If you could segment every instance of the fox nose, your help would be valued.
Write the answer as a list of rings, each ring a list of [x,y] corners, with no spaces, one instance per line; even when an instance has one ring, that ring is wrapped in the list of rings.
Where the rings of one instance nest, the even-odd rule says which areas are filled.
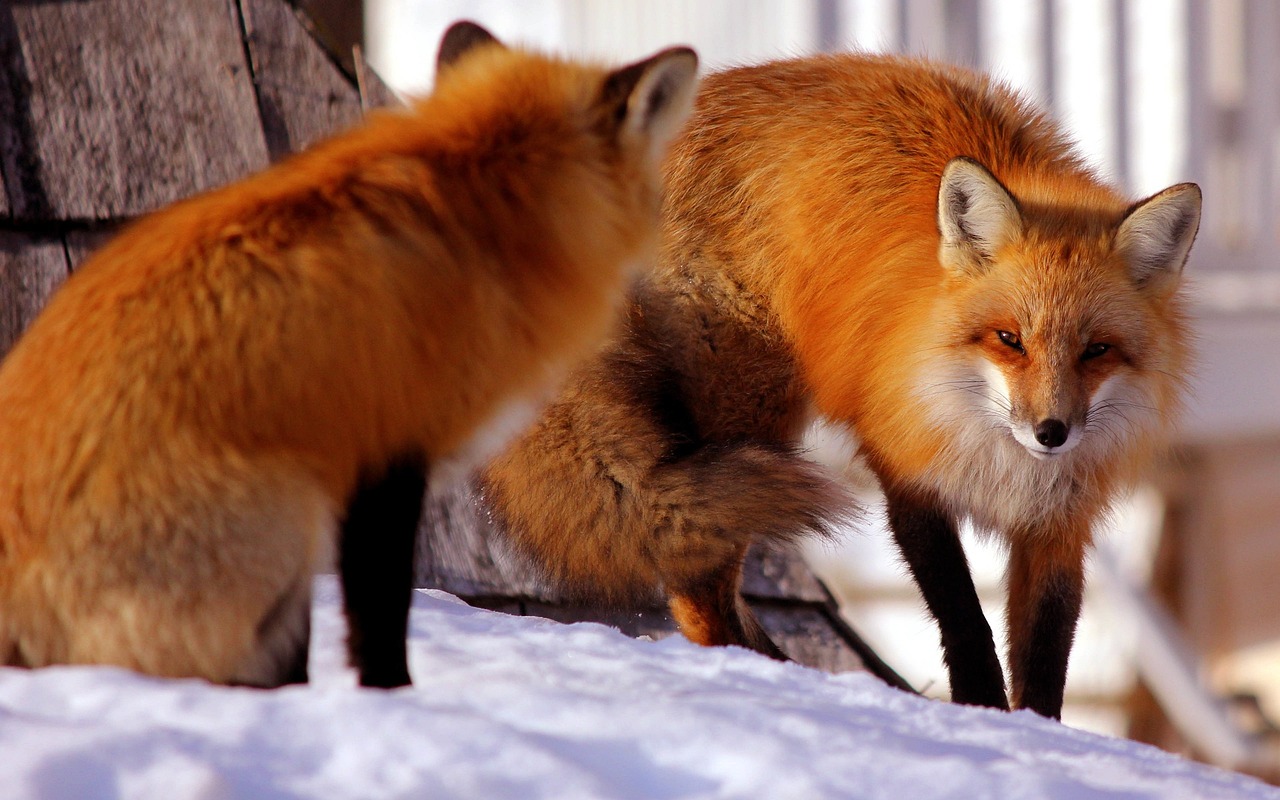
[[[1051,448],[1059,447],[1065,442],[1068,436],[1068,426],[1063,422],[1056,419],[1048,419],[1040,422],[1035,426],[1034,435],[1037,442],[1046,447]]]

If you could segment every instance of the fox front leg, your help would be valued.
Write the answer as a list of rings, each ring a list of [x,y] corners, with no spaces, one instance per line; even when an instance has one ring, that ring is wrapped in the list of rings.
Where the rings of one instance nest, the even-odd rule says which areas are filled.
[[[917,493],[886,489],[888,520],[892,533],[930,612],[937,622],[950,682],[953,702],[1008,709],[1004,681],[990,626],[983,613],[955,524],[937,503]]]
[[[341,535],[339,567],[349,628],[348,641],[349,662],[358,670],[362,686],[392,688],[410,684],[406,647],[407,624],[412,594],[414,551],[426,484],[426,469],[421,459],[411,458],[389,465],[383,473],[366,476],[349,505]]]
[[[1008,568],[1008,595],[1007,618],[1010,641],[1009,657],[1013,706],[1032,710],[1050,718],[1060,718],[1069,657],[1081,608],[1084,582],[1084,557],[1088,536],[1064,535],[1060,532],[1038,532],[1013,538]]]

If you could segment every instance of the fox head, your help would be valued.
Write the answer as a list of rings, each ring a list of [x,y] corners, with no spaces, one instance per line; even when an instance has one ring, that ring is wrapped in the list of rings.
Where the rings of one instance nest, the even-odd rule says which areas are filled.
[[[692,106],[697,83],[698,55],[686,46],[669,48],[621,68],[549,56],[503,43],[477,24],[460,20],[445,32],[438,51],[436,80],[432,94],[415,101],[420,114],[438,121],[433,145],[446,165],[475,164],[464,176],[469,181],[466,192],[441,185],[455,216],[502,228],[501,235],[489,238],[492,245],[541,259],[584,265],[582,273],[612,280],[616,271],[597,268],[602,264],[648,265],[653,259],[662,186],[661,164],[669,143],[679,133]],[[539,285],[552,286],[540,277]]]
[[[964,418],[964,425],[1017,443],[1034,459],[1054,461],[1074,451],[1098,456],[1125,450],[1144,435],[1163,428],[1176,407],[1187,344],[1176,290],[1199,224],[1201,195],[1195,184],[1178,184],[1118,212],[1069,193],[1049,204],[1018,198],[982,165],[965,157],[950,160],[942,175],[938,197],[939,259],[947,275],[951,339],[945,345],[956,373],[948,377],[960,407],[951,419]]]
[[[688,47],[670,47],[631,65],[607,71],[593,65],[542,57],[519,48],[509,48],[481,26],[466,20],[453,23],[443,36],[436,57],[437,92],[459,96],[457,103],[475,105],[483,102],[487,75],[513,69],[522,76],[508,81],[510,92],[500,98],[509,122],[540,115],[543,122],[560,116],[580,123],[581,130],[561,129],[567,151],[584,130],[591,132],[612,151],[621,151],[628,160],[638,162],[644,176],[655,181],[667,146],[681,128],[692,107],[697,81],[698,55]],[[557,105],[549,114],[544,98],[570,97],[569,105]],[[535,133],[534,126],[526,124],[526,136]]]

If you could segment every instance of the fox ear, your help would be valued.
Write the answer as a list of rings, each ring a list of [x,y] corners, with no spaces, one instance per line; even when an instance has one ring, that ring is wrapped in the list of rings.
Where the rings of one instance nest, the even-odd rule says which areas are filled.
[[[484,28],[470,21],[462,20],[454,23],[448,28],[442,38],[436,60],[436,74],[451,66],[464,54],[481,45],[495,45],[502,46],[501,42]]]
[[[603,85],[601,102],[612,123],[617,125],[617,135],[623,143],[649,147],[651,156],[656,163],[669,142],[679,130],[691,108],[696,84],[698,57],[691,48],[677,47],[664,50],[647,59],[619,69],[609,74]]]
[[[982,271],[1002,246],[1020,233],[1022,221],[1016,200],[984,166],[966,156],[951,159],[944,169],[941,180],[938,199],[937,221],[941,236],[940,259],[944,266],[959,272],[974,273]]]
[[[1116,247],[1128,261],[1130,276],[1139,287],[1158,287],[1175,283],[1185,264],[1199,227],[1202,199],[1200,188],[1194,183],[1182,183],[1166,189],[1132,207],[1119,227],[1116,237]]]

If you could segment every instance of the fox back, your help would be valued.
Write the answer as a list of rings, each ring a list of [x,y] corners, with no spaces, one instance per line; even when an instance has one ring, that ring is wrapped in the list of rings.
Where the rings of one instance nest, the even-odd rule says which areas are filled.
[[[688,49],[674,49],[618,71],[504,47],[478,26],[460,22],[443,39],[436,91],[402,110],[377,112],[363,125],[245,181],[172,206],[133,225],[71,276],[0,366],[0,650],[0,658],[15,664],[112,663],[161,674],[271,685],[288,678],[305,654],[306,603],[311,571],[332,561],[336,543],[353,625],[352,655],[366,683],[404,683],[403,638],[413,534],[425,478],[481,458],[514,433],[574,361],[591,353],[611,330],[622,291],[654,249],[662,151],[686,113],[697,60]],[[391,634],[359,629],[377,615],[390,602]],[[390,600],[377,595],[379,582],[393,584]]]

